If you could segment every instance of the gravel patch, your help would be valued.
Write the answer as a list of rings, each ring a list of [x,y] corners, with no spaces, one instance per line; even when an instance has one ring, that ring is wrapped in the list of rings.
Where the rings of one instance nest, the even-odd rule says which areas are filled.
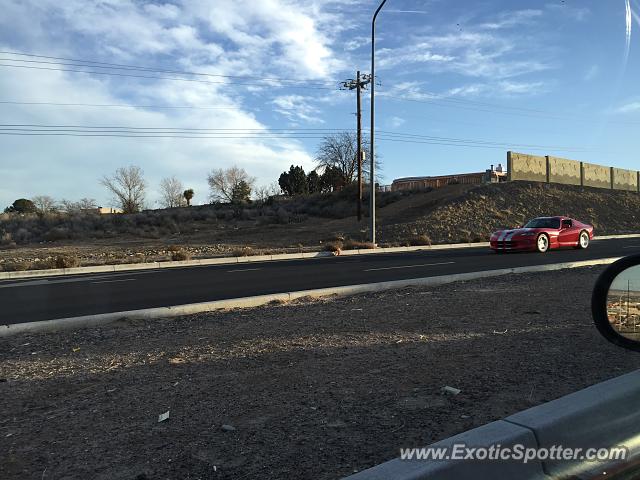
[[[408,289],[334,299],[310,301],[152,321],[123,321],[109,326],[54,334],[28,334],[0,339],[0,395],[3,407],[0,426],[0,479],[145,479],[338,478],[398,456],[400,447],[422,446],[638,368],[640,357],[608,344],[594,329],[590,314],[590,293],[601,267],[589,268],[482,279],[437,287]],[[447,386],[461,391],[454,395],[442,390]]]

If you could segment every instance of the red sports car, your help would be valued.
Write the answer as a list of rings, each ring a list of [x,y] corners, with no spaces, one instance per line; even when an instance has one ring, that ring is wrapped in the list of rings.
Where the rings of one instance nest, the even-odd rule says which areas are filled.
[[[490,248],[499,253],[507,251],[537,251],[543,253],[550,249],[565,247],[570,247],[586,249],[593,237],[593,226],[582,223],[574,219],[561,216],[545,217],[534,218],[521,228],[503,230],[493,233],[490,239]]]

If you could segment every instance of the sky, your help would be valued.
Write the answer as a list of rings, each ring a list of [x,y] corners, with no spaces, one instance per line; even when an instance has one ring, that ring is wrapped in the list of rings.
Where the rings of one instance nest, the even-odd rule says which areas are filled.
[[[355,92],[340,89],[340,82],[370,71],[370,21],[378,0],[179,0],[167,1],[117,0],[0,0],[0,203],[4,208],[17,198],[49,195],[56,199],[94,198],[103,207],[113,203],[99,179],[125,165],[141,166],[148,184],[147,207],[158,207],[160,180],[174,175],[195,192],[194,204],[208,203],[207,174],[213,169],[241,166],[256,178],[257,187],[272,184],[292,163],[312,170],[317,147],[325,135],[355,127]],[[505,162],[507,150],[562,157],[638,170],[640,146],[640,54],[637,35],[640,25],[638,0],[456,0],[389,0],[378,17],[376,44],[376,148],[382,164],[380,183],[388,184],[398,177],[474,172]],[[369,91],[363,92],[363,125],[369,126]]]

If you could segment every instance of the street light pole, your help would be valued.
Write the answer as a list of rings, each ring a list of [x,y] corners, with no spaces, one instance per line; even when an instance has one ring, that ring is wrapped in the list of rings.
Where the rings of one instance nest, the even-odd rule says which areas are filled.
[[[371,119],[370,134],[370,182],[371,186],[370,191],[370,223],[371,241],[374,246],[376,245],[376,233],[375,190],[375,85],[376,81],[375,74],[375,23],[377,17],[387,0],[383,0],[375,12],[372,20],[371,41],[371,94],[370,115]]]

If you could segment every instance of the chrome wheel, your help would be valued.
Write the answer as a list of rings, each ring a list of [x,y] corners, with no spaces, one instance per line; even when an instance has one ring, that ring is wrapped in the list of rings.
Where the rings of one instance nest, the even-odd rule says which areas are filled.
[[[541,253],[543,253],[547,251],[549,247],[549,241],[548,237],[544,234],[543,234],[538,237],[537,242],[537,250]]]
[[[589,243],[589,237],[588,233],[583,231],[580,235],[579,240],[579,246],[581,249],[585,249],[588,247]]]

